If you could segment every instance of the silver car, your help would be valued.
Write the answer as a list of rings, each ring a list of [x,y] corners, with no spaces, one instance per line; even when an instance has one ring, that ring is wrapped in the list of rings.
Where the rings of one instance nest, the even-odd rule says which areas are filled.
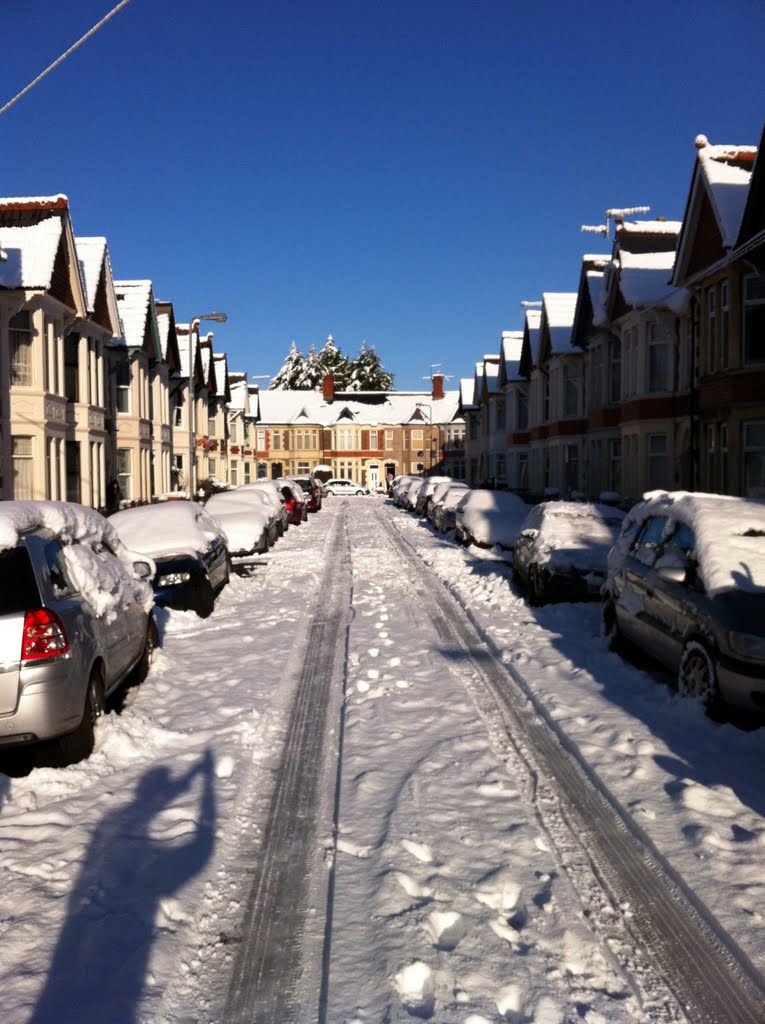
[[[727,496],[690,493],[655,492],[629,512],[619,539],[609,555],[607,579],[603,589],[602,622],[604,636],[611,647],[622,636],[677,673],[679,693],[697,698],[707,709],[722,701],[758,713],[765,710],[765,502]]]
[[[65,502],[10,502],[0,503],[0,737],[0,749],[52,740],[54,763],[69,764],[86,758],[93,749],[95,721],[104,711],[107,697],[132,674],[139,680],[146,675],[158,637],[152,613],[151,589],[139,576],[152,577],[154,565],[128,553],[107,521],[95,511]]]

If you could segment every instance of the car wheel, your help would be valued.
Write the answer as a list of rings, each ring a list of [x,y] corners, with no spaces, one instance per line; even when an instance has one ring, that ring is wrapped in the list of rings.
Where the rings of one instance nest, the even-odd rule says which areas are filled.
[[[355,493],[358,496],[360,496],[364,494],[364,491],[360,489],[358,490],[356,490]]]
[[[604,639],[609,650],[615,651],[619,645],[621,639],[618,624],[615,603],[610,596],[604,599],[601,605],[601,635]]]
[[[698,700],[707,711],[719,702],[719,693],[717,676],[713,660],[708,650],[702,643],[693,640],[686,643],[681,659],[678,674],[678,690],[680,694]]]
[[[215,597],[212,586],[208,578],[206,576],[200,583],[195,611],[200,618],[206,618],[210,616],[214,608]]]
[[[540,568],[536,564],[532,564],[529,568],[528,583],[530,603],[536,606],[541,606],[546,602],[547,596],[546,589]]]
[[[93,669],[88,683],[82,720],[74,731],[56,740],[54,758],[58,767],[77,763],[87,758],[93,752],[95,737],[95,727],[97,719],[105,713],[105,693],[102,669]]]
[[[153,614],[149,614],[146,637],[144,647],[140,658],[133,671],[133,681],[139,683],[144,681],[148,674],[153,658],[154,652],[159,645],[159,634]]]

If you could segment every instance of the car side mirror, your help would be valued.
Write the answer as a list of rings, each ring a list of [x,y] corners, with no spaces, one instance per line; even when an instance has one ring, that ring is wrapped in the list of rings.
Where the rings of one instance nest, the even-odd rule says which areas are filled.
[[[151,580],[155,574],[156,570],[154,563],[141,559],[133,561],[133,568],[135,576],[139,579],[146,581]]]

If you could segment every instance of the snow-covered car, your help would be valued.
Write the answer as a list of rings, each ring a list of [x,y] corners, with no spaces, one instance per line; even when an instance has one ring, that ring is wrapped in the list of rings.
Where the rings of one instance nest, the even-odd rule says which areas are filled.
[[[276,481],[263,479],[249,484],[243,484],[237,490],[241,492],[252,490],[263,494],[278,515],[280,537],[289,527],[289,518],[282,492]]]
[[[624,512],[605,504],[564,501],[547,501],[535,506],[528,514],[513,545],[513,570],[515,582],[526,588],[532,604],[541,604],[551,600],[570,600],[598,598],[606,576],[608,554],[618,536],[624,520]]]
[[[322,508],[323,494],[323,490],[318,480],[311,474],[286,477],[288,480],[297,483],[305,495],[306,507],[309,513],[318,511]]]
[[[333,478],[328,480],[325,486],[328,493],[332,495],[370,495],[370,490],[350,479]]]
[[[510,550],[529,510],[528,505],[518,496],[510,492],[485,489],[471,489],[458,503],[455,510],[455,540],[462,545],[474,544],[481,547],[490,548],[496,546]]]
[[[225,530],[196,502],[181,500],[172,501],[122,510],[111,516],[109,521],[129,549],[151,557],[157,566],[152,582],[155,604],[182,610],[193,610],[203,619],[212,613],[217,595],[229,581],[230,561]]]
[[[439,484],[451,482],[451,478],[444,476],[431,476],[425,478],[416,496],[413,510],[416,515],[427,515],[427,510],[436,488]]]
[[[52,739],[56,763],[67,764],[82,760],[93,750],[95,721],[105,711],[106,699],[131,675],[140,680],[146,676],[158,638],[152,612],[153,596],[146,580],[155,569],[151,561],[130,553],[109,522],[97,512],[72,503],[41,501],[3,501],[0,506],[0,749]]]
[[[416,476],[409,479],[399,492],[397,503],[400,507],[410,512],[414,511],[419,494],[423,486],[424,480],[423,476]]]
[[[297,525],[307,521],[308,515],[306,497],[302,489],[295,481],[284,478],[280,478],[275,481],[282,495],[290,524]]]
[[[403,474],[394,478],[390,487],[390,495],[395,505],[399,507],[403,507],[406,494],[413,483],[421,484],[423,479],[421,475]]]
[[[222,528],[227,536],[229,555],[236,556],[265,553],[269,549],[272,537],[275,542],[277,535],[275,514],[266,504],[260,491],[241,491],[235,489],[210,496],[205,506],[205,510]]]
[[[765,502],[727,496],[680,492],[653,492],[627,513],[621,534],[609,557],[607,580],[603,590],[602,613],[603,634],[611,647],[623,636],[677,674],[679,693],[697,698],[707,709],[722,701],[760,714],[765,708]]]
[[[453,481],[445,486],[445,490],[436,490],[428,508],[428,515],[435,529],[442,533],[446,533],[455,528],[456,520],[456,509],[459,502],[463,499],[470,488],[463,482]]]

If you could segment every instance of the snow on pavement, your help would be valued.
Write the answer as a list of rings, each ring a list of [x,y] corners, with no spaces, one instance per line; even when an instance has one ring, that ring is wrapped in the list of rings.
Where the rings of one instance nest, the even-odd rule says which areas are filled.
[[[215,1021],[232,965],[247,870],[240,851],[257,849],[307,631],[311,597],[325,570],[323,547],[329,520],[347,506],[353,549],[354,617],[350,630],[344,750],[328,998],[328,1024],[421,1018],[470,1024],[502,1020],[543,1023],[662,1020],[656,1007],[639,1007],[627,980],[587,924],[572,888],[547,847],[526,797],[527,780],[509,775],[459,678],[453,652],[444,651],[373,520],[384,513],[459,596],[553,717],[761,970],[765,953],[763,921],[765,806],[762,790],[765,736],[715,724],[640,670],[607,651],[599,637],[596,605],[561,605],[531,611],[509,586],[509,569],[495,555],[459,549],[418,521],[373,498],[336,499],[254,564],[249,576],[234,578],[207,621],[188,613],[161,613],[163,644],[145,684],[129,693],[124,710],[99,724],[96,753],[86,763],[63,770],[36,769],[27,778],[0,777],[3,907],[1,918],[3,1018],[7,1024],[61,1022],[73,1000],[72,1020],[176,1023]]]

